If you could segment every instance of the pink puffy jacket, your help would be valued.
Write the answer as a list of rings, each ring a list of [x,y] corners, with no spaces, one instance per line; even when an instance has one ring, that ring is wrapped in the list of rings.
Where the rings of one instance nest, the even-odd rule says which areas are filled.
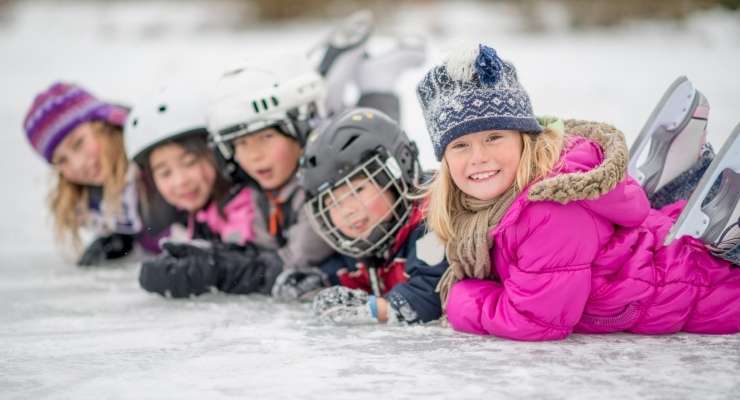
[[[493,245],[490,254],[494,276],[489,280],[468,279],[455,283],[450,292],[446,310],[449,323],[458,331],[530,341],[563,339],[573,332],[598,333],[625,331],[646,334],[663,334],[681,331],[701,333],[740,333],[740,270],[710,255],[701,242],[686,236],[667,246],[662,245],[664,238],[685,203],[680,202],[658,210],[651,209],[643,189],[630,177],[619,182],[612,190],[594,200],[577,200],[562,204],[552,201],[533,201],[528,198],[529,188],[520,194],[496,228],[490,231]],[[600,146],[583,138],[570,139],[555,175],[592,170],[602,162],[603,156]]]

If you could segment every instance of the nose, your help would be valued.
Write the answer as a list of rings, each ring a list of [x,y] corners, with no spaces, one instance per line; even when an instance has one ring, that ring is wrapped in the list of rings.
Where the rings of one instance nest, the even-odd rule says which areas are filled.
[[[187,183],[188,179],[187,174],[182,171],[178,169],[177,169],[173,171],[173,173],[172,180],[174,185],[177,187],[181,187],[185,185]]]
[[[347,219],[353,216],[357,212],[358,206],[358,200],[356,199],[354,194],[348,194],[345,198],[339,199],[338,203],[338,207],[343,218]]]
[[[471,158],[470,160],[471,164],[476,165],[484,164],[488,161],[488,157],[484,150],[482,145],[475,143],[471,147]]]

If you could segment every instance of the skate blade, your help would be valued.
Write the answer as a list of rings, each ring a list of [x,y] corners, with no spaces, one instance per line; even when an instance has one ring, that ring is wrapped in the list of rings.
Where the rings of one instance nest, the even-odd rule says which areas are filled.
[[[726,223],[722,223],[738,217],[740,213],[737,202],[740,195],[740,180],[738,176],[740,172],[740,134],[740,124],[738,124],[705,173],[689,199],[677,222],[673,225],[664,242],[666,245],[678,238],[687,235],[697,238],[709,237],[711,232],[707,232],[711,225],[713,230],[723,229]],[[703,207],[703,202],[716,180],[723,172],[728,175],[723,176],[719,192],[715,198]]]
[[[670,85],[652,112],[639,134],[637,138],[630,148],[630,161],[628,165],[628,173],[642,185],[646,178],[645,174],[639,171],[638,166],[644,162],[647,156],[645,152],[653,132],[662,127],[669,131],[673,131],[675,129],[690,116],[689,110],[693,111],[692,107],[695,103],[696,91],[692,83],[684,76],[680,76]]]

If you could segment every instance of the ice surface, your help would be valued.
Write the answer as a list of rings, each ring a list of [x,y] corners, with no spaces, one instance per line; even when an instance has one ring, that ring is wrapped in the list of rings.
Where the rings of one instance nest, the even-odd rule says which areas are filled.
[[[47,168],[22,138],[21,120],[35,93],[57,78],[79,82],[100,96],[128,103],[167,75],[217,71],[225,63],[271,50],[309,49],[331,26],[316,20],[281,26],[259,25],[240,31],[215,29],[221,21],[232,21],[230,13],[198,2],[117,2],[106,8],[95,2],[22,2],[10,10],[9,24],[0,26],[0,74],[3,83],[0,104],[0,173],[6,186],[0,200],[0,398],[305,398],[309,399],[454,398],[737,398],[740,393],[740,336],[675,335],[660,337],[629,335],[575,336],[558,343],[522,343],[458,334],[440,326],[336,328],[313,323],[305,306],[278,304],[267,298],[211,294],[194,300],[172,301],[139,290],[136,264],[130,262],[104,269],[78,269],[54,247],[43,200],[50,179]],[[558,29],[544,35],[519,33],[515,13],[502,5],[456,5],[402,7],[378,29],[381,34],[397,31],[429,34],[434,62],[445,49],[461,42],[486,42],[515,62],[537,112],[611,122],[633,139],[663,92],[676,76],[686,74],[712,104],[708,136],[717,148],[740,119],[740,16],[711,10],[691,18],[681,30],[669,24],[639,23],[603,31],[571,33]],[[405,129],[419,142],[425,166],[435,165],[413,90],[422,68],[401,77]],[[555,18],[547,26],[559,26]]]

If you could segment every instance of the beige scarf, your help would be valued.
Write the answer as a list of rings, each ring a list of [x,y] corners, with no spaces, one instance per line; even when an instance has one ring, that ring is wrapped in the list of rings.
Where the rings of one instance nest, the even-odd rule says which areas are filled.
[[[459,236],[448,241],[446,247],[446,253],[449,265],[439,282],[436,289],[440,294],[443,306],[446,307],[447,297],[451,286],[459,280],[469,278],[487,279],[491,275],[490,249],[492,245],[488,233],[490,229],[496,227],[519,193],[516,185],[512,185],[506,192],[491,200],[483,201],[461,193],[455,200],[451,208],[455,210],[450,218],[453,223],[453,229]]]

